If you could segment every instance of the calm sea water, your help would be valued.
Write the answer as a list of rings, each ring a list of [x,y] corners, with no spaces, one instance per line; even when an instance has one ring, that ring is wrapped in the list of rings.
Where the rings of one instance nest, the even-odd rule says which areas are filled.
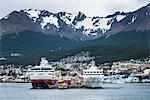
[[[29,89],[31,88],[31,84],[29,83],[0,83],[0,100],[150,100],[150,83],[146,83],[142,84],[138,83],[134,84],[103,84],[103,89],[68,89],[64,90],[54,89]]]

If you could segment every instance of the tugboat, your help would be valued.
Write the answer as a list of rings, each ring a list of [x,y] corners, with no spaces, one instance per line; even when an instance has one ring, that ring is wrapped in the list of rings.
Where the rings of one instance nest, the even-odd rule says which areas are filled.
[[[49,88],[55,88],[56,86],[56,84],[58,80],[55,76],[55,71],[52,67],[48,62],[46,59],[47,58],[41,58],[41,61],[39,66],[36,66],[29,69],[28,72],[29,77],[30,81],[32,84],[33,89],[42,88],[42,89]]]
[[[98,69],[95,65],[95,61],[93,61],[92,60],[90,69],[84,70],[83,71],[83,77],[84,83],[83,81],[84,87],[89,88],[102,88],[101,83],[103,82],[101,81],[104,75],[103,74],[103,70],[102,69]]]

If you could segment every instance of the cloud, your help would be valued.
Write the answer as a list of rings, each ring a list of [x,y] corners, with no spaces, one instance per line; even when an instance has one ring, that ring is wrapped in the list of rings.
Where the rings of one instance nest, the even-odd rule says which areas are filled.
[[[4,17],[5,16],[11,12],[15,10],[19,11],[20,10],[25,9],[29,9],[29,8],[33,9],[37,9],[46,10],[53,12],[65,11],[67,12],[76,13],[80,11],[88,15],[89,16],[97,16],[95,15],[102,16],[106,16],[107,14],[111,14],[117,11],[123,11],[127,12],[129,11],[133,11],[143,6],[148,4],[149,2],[149,0],[0,0],[0,18]]]

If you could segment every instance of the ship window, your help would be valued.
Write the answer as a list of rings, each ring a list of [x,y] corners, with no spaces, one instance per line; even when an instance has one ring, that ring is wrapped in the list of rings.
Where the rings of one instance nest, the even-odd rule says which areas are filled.
[[[34,72],[32,71],[27,71],[30,72]]]
[[[40,68],[31,68],[31,70],[40,70]]]
[[[53,70],[50,68],[42,68],[42,70]]]

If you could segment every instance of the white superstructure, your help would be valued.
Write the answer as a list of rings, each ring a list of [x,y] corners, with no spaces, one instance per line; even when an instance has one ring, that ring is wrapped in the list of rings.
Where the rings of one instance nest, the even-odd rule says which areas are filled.
[[[52,67],[48,62],[46,59],[47,58],[41,58],[41,61],[39,66],[36,65],[36,66],[29,69],[28,72],[28,73],[30,80],[43,79],[55,79],[55,71]]]

